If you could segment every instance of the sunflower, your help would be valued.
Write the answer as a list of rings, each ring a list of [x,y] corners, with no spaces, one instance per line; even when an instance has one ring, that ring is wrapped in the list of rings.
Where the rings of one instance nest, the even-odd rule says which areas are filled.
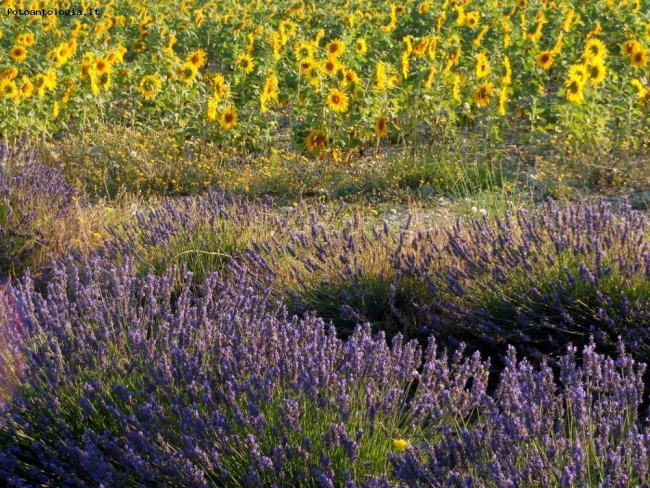
[[[650,105],[650,87],[645,87],[641,81],[637,79],[633,79],[631,83],[637,90],[638,95],[639,99],[639,104],[644,108],[648,108]]]
[[[111,71],[111,65],[107,58],[100,58],[96,60],[95,59],[94,67],[94,71],[95,71],[97,75],[101,75],[105,73],[110,73]]]
[[[400,80],[399,75],[396,68],[395,67],[391,67],[390,71],[388,73],[388,77],[387,81],[389,87],[392,87],[399,83]]]
[[[206,50],[200,49],[191,53],[190,53],[188,57],[187,62],[195,66],[197,69],[201,67],[205,64],[207,55]]]
[[[359,78],[357,74],[354,70],[350,69],[346,69],[343,73],[342,85],[345,87],[351,84],[355,87],[359,85]]]
[[[388,84],[388,76],[386,72],[386,68],[384,63],[382,61],[378,61],[376,67],[376,82],[372,89],[379,91],[383,90]]]
[[[543,29],[544,25],[548,22],[545,16],[542,14],[539,18],[537,23],[533,32],[527,34],[528,39],[532,42],[536,43],[540,41],[543,35]]]
[[[0,95],[4,98],[13,99],[15,103],[18,103],[20,96],[20,94],[15,82],[12,80],[3,79],[5,80],[0,81]]]
[[[375,121],[374,125],[375,129],[376,137],[379,138],[385,137],[388,133],[388,122],[387,117],[383,116],[379,116]]]
[[[413,54],[416,56],[421,57],[425,54],[430,41],[428,37],[423,37],[413,48]]]
[[[251,73],[254,68],[254,64],[253,59],[250,54],[246,53],[242,53],[244,54],[239,55],[235,63],[238,70],[247,75]]]
[[[299,63],[300,73],[303,75],[307,75],[310,71],[317,63],[313,58],[303,58]]]
[[[45,92],[47,88],[47,78],[44,74],[40,73],[34,77],[34,87],[39,97],[45,97]]]
[[[212,122],[216,121],[218,113],[218,101],[216,98],[212,97],[208,102],[206,118],[207,121]]]
[[[85,78],[90,76],[91,72],[94,72],[93,61],[90,59],[85,58],[82,62],[80,69],[81,77]]]
[[[18,69],[14,67],[10,67],[0,72],[0,80],[12,80],[16,78],[18,74]]]
[[[461,92],[461,80],[459,75],[455,74],[453,79],[452,96],[452,97],[455,101],[460,103],[462,101]]]
[[[317,149],[326,147],[326,137],[319,129],[313,129],[308,135],[305,140],[305,146],[308,151],[313,154]]]
[[[554,60],[554,52],[546,50],[539,53],[536,60],[538,67],[544,70],[549,70],[553,64]]]
[[[266,111],[266,103],[271,100],[278,101],[278,81],[276,76],[274,72],[271,70],[268,74],[264,84],[260,98],[261,109],[264,114]]]
[[[304,72],[305,76],[307,77],[308,81],[313,87],[318,88],[320,83],[321,75],[321,68],[319,64],[315,63],[308,69]]]
[[[46,83],[46,88],[50,91],[54,91],[57,85],[57,76],[56,72],[52,69],[48,69],[45,73]]]
[[[31,96],[34,90],[34,86],[29,77],[24,75],[22,78],[22,82],[18,88],[20,96],[23,98],[27,98]]]
[[[507,86],[511,84],[512,82],[512,73],[511,64],[509,59],[506,55],[503,60],[504,71],[504,75],[502,79],[502,85]]]
[[[72,94],[76,88],[76,84],[73,81],[69,80],[65,83],[68,87],[65,92],[61,100],[62,103],[65,104],[69,103],[70,99],[70,98]]]
[[[650,105],[650,87],[649,87],[647,88],[646,88],[644,93],[640,98],[639,102],[643,108],[648,108]]]
[[[487,55],[484,53],[479,53],[476,57],[476,75],[477,79],[483,78],[489,75],[490,71],[489,63]]]
[[[412,36],[408,35],[403,37],[403,41],[405,45],[404,52],[407,54],[411,54],[413,49],[412,42]]]
[[[360,38],[356,40],[356,53],[359,55],[363,56],[367,51],[367,44],[364,38]]]
[[[217,73],[212,81],[213,91],[214,97],[218,100],[224,100],[228,98],[230,93],[228,84],[227,84],[223,75]]]
[[[330,109],[337,113],[346,111],[348,104],[348,98],[346,94],[341,91],[337,89],[330,89],[330,92],[326,100],[326,102]]]
[[[11,58],[18,62],[20,62],[24,61],[27,57],[27,49],[23,46],[18,45],[10,49],[9,54]]]
[[[455,12],[456,10],[457,16],[455,22],[458,25],[463,25],[465,21],[465,13],[464,8],[462,5],[458,5],[454,7]]]
[[[147,75],[143,77],[139,85],[139,90],[141,94],[145,100],[153,100],[162,87],[162,80],[159,74],[157,73],[152,75]]]
[[[431,6],[431,4],[427,1],[423,1],[418,7],[418,12],[421,16],[422,15],[426,14],[429,10]]]
[[[642,82],[638,79],[632,79],[631,83],[637,90],[639,97],[643,97],[645,93],[645,88]]]
[[[590,30],[586,35],[586,38],[589,39],[594,36],[602,33],[602,26],[600,22],[601,21],[596,21],[596,25],[594,29]]]
[[[66,43],[72,55],[76,53],[78,45],[77,40],[75,37],[71,37],[69,41]],[[124,46],[120,45],[116,50],[122,53],[122,55],[126,53],[128,51],[127,50]]]
[[[312,58],[314,54],[315,50],[314,44],[308,41],[302,40],[295,43],[294,46],[294,53],[295,59],[299,62],[305,59]]]
[[[63,43],[52,51],[50,52],[50,56],[56,65],[61,66],[65,64],[68,60],[72,54],[72,51],[67,43]]]
[[[635,53],[642,48],[639,42],[635,40],[631,40],[626,42],[623,45],[623,50],[626,55],[630,56]]]
[[[583,98],[583,82],[578,78],[574,76],[570,76],[565,82],[566,96],[567,100],[577,103],[581,102]]]
[[[409,52],[405,51],[404,53],[403,51],[401,58],[401,62],[402,74],[405,79],[408,78],[409,72],[409,56],[410,56]]]
[[[190,85],[196,77],[198,73],[198,69],[194,65],[190,63],[186,63],[179,68],[178,68],[177,73],[178,77],[187,85]]]
[[[630,56],[630,61],[632,66],[636,67],[641,68],[645,67],[648,61],[648,54],[646,49],[640,48]]]
[[[471,28],[475,28],[478,24],[480,17],[480,15],[478,11],[474,11],[466,13],[464,20],[464,24],[469,27]]]
[[[226,130],[230,130],[234,128],[237,124],[237,117],[236,113],[232,107],[228,107],[221,113],[220,123],[220,127]]]
[[[563,21],[561,26],[561,30],[566,33],[567,33],[571,30],[575,17],[576,19],[576,15],[573,10],[569,10],[566,15]]]
[[[97,96],[100,94],[101,90],[99,85],[97,82],[97,77],[95,73],[91,72],[90,80],[90,84],[91,92],[93,96]]]
[[[326,50],[328,58],[332,58],[337,59],[345,50],[345,44],[339,39],[335,39],[326,44]]]
[[[140,23],[138,27],[139,33],[139,39],[143,39],[149,35],[149,23],[152,22],[148,19],[146,19]]]
[[[23,33],[18,36],[17,41],[18,43],[27,47],[30,47],[35,43],[35,39],[32,33]]]
[[[483,39],[490,28],[490,26],[488,25],[484,25],[481,29],[478,34],[473,41],[474,46],[481,46],[483,41]]]
[[[576,64],[571,67],[568,72],[568,79],[575,78],[583,85],[586,83],[589,78],[589,74],[586,65],[582,64]]]
[[[323,73],[328,75],[333,76],[337,74],[340,68],[340,64],[333,58],[329,58],[321,65]]]
[[[280,31],[283,32],[285,36],[291,37],[295,36],[297,32],[297,27],[295,23],[290,20],[283,20],[280,24]]]
[[[564,44],[564,33],[562,32],[561,31],[557,38],[556,42],[552,50],[551,51],[553,55],[556,55],[560,53],[562,48]]]
[[[424,81],[424,86],[427,90],[431,89],[432,84],[436,71],[436,70],[435,66],[431,66],[427,75]]]
[[[600,85],[604,80],[607,75],[607,71],[603,59],[599,57],[591,58],[587,68],[589,73],[591,86],[595,86]]]
[[[142,41],[137,41],[131,47],[133,51],[137,53],[144,52],[147,48],[146,44]]]
[[[499,99],[498,110],[499,115],[504,116],[506,115],[507,90],[505,86],[503,86],[500,91],[499,95]]]
[[[605,44],[602,40],[595,38],[590,38],[586,45],[585,50],[583,56],[586,62],[594,58],[600,58],[604,60],[607,55],[607,49]]]
[[[474,96],[474,100],[479,107],[484,107],[490,104],[492,95],[494,94],[494,85],[490,82],[481,84],[475,91]]]

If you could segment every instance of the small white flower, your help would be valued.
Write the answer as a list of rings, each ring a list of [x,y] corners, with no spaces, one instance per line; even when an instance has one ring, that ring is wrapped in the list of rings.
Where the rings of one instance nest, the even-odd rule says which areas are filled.
[[[482,216],[486,216],[488,212],[487,211],[486,209],[480,209],[479,212],[480,212]]]
[[[130,155],[132,158],[136,158],[138,155],[137,151],[134,150],[130,152]]]
[[[476,213],[478,210],[476,206],[473,206],[471,209],[472,213]]]

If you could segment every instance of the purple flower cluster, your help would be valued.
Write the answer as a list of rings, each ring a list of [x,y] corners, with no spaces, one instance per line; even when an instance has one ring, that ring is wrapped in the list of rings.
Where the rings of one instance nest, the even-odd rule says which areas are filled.
[[[307,222],[300,222],[304,225],[291,227],[283,239],[272,238],[264,242],[253,242],[245,257],[247,267],[255,272],[255,277],[263,280],[270,275],[273,279],[273,288],[284,301],[292,312],[299,314],[315,311],[319,317],[333,322],[342,338],[349,335],[359,323],[370,322],[375,327],[375,331],[381,330],[392,336],[399,332],[409,335],[407,330],[397,331],[397,320],[390,309],[390,287],[395,271],[392,265],[394,258],[391,254],[398,249],[397,241],[387,224],[381,228],[369,229],[359,214],[354,214],[340,229],[318,219],[317,213],[311,213]]]
[[[426,330],[438,336],[450,336],[474,344],[501,346],[516,344],[520,351],[529,356],[558,355],[570,342],[583,347],[592,335],[599,346],[613,353],[620,335],[633,356],[644,361],[650,361],[650,290],[647,284],[650,277],[650,251],[647,237],[648,226],[643,216],[626,205],[616,211],[603,202],[593,205],[580,204],[562,209],[551,200],[533,212],[521,210],[515,214],[507,213],[493,221],[486,219],[472,221],[470,226],[457,225],[448,235],[443,246],[438,245],[421,232],[411,244],[422,251],[419,256],[411,253],[397,263],[402,278],[414,279],[427,284],[429,298],[416,304]]]
[[[211,191],[203,196],[181,199],[167,199],[159,207],[138,213],[134,222],[125,223],[119,228],[108,228],[109,239],[105,244],[104,256],[119,264],[125,256],[143,264],[147,271],[152,270],[158,274],[163,274],[167,268],[184,262],[193,273],[196,281],[200,281],[213,271],[224,269],[230,258],[240,258],[255,240],[270,240],[277,234],[276,239],[284,235],[287,229],[303,229],[309,226],[308,214],[303,206],[289,211],[279,212],[272,207],[273,201],[269,199],[263,202],[252,202]],[[336,216],[322,205],[314,210],[314,219],[330,221]]]
[[[0,275],[20,274],[37,247],[43,245],[47,238],[43,226],[51,219],[63,216],[67,211],[76,192],[65,180],[57,168],[46,168],[40,163],[34,161],[34,152],[25,150],[23,146],[10,148],[4,143],[0,143]]]
[[[614,354],[619,335],[634,358],[650,362],[650,289],[647,285],[650,274],[650,253],[646,236],[648,227],[642,215],[625,205],[616,210],[602,202],[595,205],[579,204],[563,209],[550,200],[534,211],[521,210],[490,221],[486,218],[465,224],[460,221],[447,232],[402,230],[397,234],[386,225],[372,230],[357,214],[341,226],[336,219],[338,215],[319,207],[310,213],[302,208],[284,215],[271,211],[270,204],[253,204],[212,193],[206,197],[166,202],[161,208],[138,216],[138,221],[117,233],[107,247],[110,258],[117,262],[125,255],[162,271],[182,258],[200,281],[212,269],[226,270],[227,256],[235,257],[245,271],[232,267],[229,272],[249,274],[260,287],[270,287],[274,296],[300,317],[314,311],[320,318],[334,323],[341,338],[350,334],[358,323],[371,322],[374,331],[384,330],[389,338],[397,334],[419,338],[424,345],[429,334],[452,348],[463,342],[497,359],[511,343],[529,358],[558,357],[570,342],[583,347],[591,335],[602,349]],[[254,227],[263,231],[239,240],[232,238],[237,231]]]
[[[368,327],[361,328],[346,342],[342,342],[322,320],[289,318],[278,304],[269,303],[269,294],[256,291],[246,279],[230,283],[211,275],[199,288],[191,287],[188,275],[179,297],[174,297],[174,275],[140,277],[130,262],[116,268],[98,258],[79,268],[72,260],[54,263],[46,294],[37,293],[29,276],[8,290],[23,307],[20,323],[26,333],[7,335],[11,348],[25,351],[25,377],[3,409],[0,427],[0,476],[18,484],[115,485],[132,482],[200,486],[240,483],[248,485],[320,483],[328,486],[371,480],[361,469],[378,446],[387,450],[392,442],[380,426],[398,424],[407,392],[421,359],[418,345],[397,340],[391,349],[382,334],[373,338]],[[4,325],[18,326],[14,318]]]
[[[433,230],[416,232],[404,228],[397,237],[387,226],[369,231],[360,219],[354,219],[340,230],[312,218],[309,227],[288,231],[288,239],[254,243],[246,254],[247,266],[261,278],[273,277],[278,291],[293,313],[313,311],[326,320],[332,320],[343,335],[358,323],[369,321],[378,329],[411,337],[435,335],[455,347],[461,340],[477,348],[494,348],[498,354],[505,354],[507,344],[517,344],[520,351],[532,357],[558,356],[570,342],[583,347],[592,335],[599,346],[614,354],[619,335],[635,358],[650,362],[650,289],[647,284],[650,277],[650,251],[647,238],[648,226],[642,214],[625,205],[616,211],[603,202],[594,205],[580,204],[563,209],[550,200],[534,211],[519,210],[516,214],[508,213],[493,221],[486,218],[465,225],[460,222],[444,235]]]
[[[644,486],[650,483],[650,428],[642,429],[636,419],[636,411],[641,401],[643,365],[637,365],[622,349],[618,360],[610,359],[595,352],[595,346],[593,342],[584,348],[582,366],[576,359],[576,349],[571,347],[561,361],[559,386],[554,380],[553,370],[545,364],[537,370],[525,359],[517,363],[514,348],[510,348],[496,394],[491,397],[485,396],[477,402],[478,420],[457,430],[447,424],[442,427],[440,441],[428,441],[412,447],[401,455],[390,454],[394,476],[409,486],[518,486],[523,485],[560,486]]]
[[[0,325],[6,330],[6,348],[22,360],[11,397],[0,408],[0,477],[18,485],[109,486],[131,484],[198,486],[242,485],[247,486],[421,486],[512,485],[522,482],[569,485],[637,486],[649,483],[647,468],[650,457],[650,432],[642,427],[636,414],[642,399],[644,369],[621,346],[616,360],[597,353],[595,343],[587,344],[578,362],[575,347],[560,358],[558,378],[545,362],[539,369],[510,349],[495,394],[488,394],[489,364],[476,353],[468,357],[461,346],[449,359],[432,338],[424,356],[415,340],[406,344],[398,335],[389,347],[383,334],[372,336],[369,325],[361,326],[345,341],[336,337],[333,328],[311,315],[290,318],[268,289],[258,290],[243,272],[235,282],[212,275],[197,287],[186,273],[180,294],[175,293],[174,274],[139,276],[131,261],[117,267],[98,257],[82,267],[70,260],[55,262],[45,295],[36,291],[29,275],[0,294]],[[392,440],[405,438],[409,447],[398,455]]]

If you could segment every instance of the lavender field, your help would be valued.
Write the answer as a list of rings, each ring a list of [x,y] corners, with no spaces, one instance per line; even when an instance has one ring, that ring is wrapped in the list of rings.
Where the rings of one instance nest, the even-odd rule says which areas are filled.
[[[82,195],[65,181],[58,169],[44,167],[35,153],[3,145],[0,187],[3,286],[0,290],[1,363],[0,476],[14,486],[646,486],[649,479],[648,376],[645,365],[650,358],[650,254],[645,215],[626,205],[576,203],[562,206],[550,199],[533,209],[457,221],[454,225],[423,229],[410,220],[400,227],[322,204],[279,207],[270,200],[249,201],[212,191],[199,196],[163,200],[125,220],[104,223],[105,233],[84,249],[74,245],[39,259],[40,247],[56,250],[54,233],[83,209]]]
[[[648,1],[445,0],[219,1],[208,0],[89,2],[2,0],[0,14],[0,487],[351,487],[622,488],[650,487],[650,29]]]

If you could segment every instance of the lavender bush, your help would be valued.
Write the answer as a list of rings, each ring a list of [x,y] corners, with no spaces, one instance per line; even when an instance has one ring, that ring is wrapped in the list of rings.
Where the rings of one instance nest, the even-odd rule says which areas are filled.
[[[58,168],[49,169],[34,160],[34,152],[25,150],[24,145],[12,148],[4,143],[0,143],[0,275],[20,275],[25,267],[31,264],[35,253],[45,244],[54,219],[62,217],[67,211],[76,192],[65,181]]]
[[[9,350],[22,351],[24,375],[15,375],[16,387],[7,403],[0,407],[0,476],[14,484],[86,486],[136,484],[192,486],[333,486],[450,485],[505,486],[509,480],[547,481],[572,487],[599,482],[606,486],[635,486],[646,483],[650,435],[638,421],[643,369],[621,347],[617,361],[598,354],[593,343],[585,348],[580,366],[572,348],[561,360],[559,384],[547,364],[537,370],[526,359],[518,363],[511,349],[496,394],[488,395],[489,363],[475,353],[469,358],[460,347],[450,360],[432,338],[424,356],[416,342],[405,343],[398,336],[389,348],[382,333],[373,338],[368,325],[358,328],[346,342],[336,338],[333,329],[316,317],[289,318],[280,305],[272,303],[270,290],[250,281],[240,264],[232,263],[237,282],[211,275],[199,286],[192,286],[186,272],[180,295],[174,298],[175,272],[141,277],[130,260],[116,268],[98,257],[81,267],[71,260],[56,262],[45,296],[35,291],[30,275],[9,288],[1,304],[15,303],[14,313],[0,314],[1,327],[15,332],[7,335]]]
[[[376,330],[381,330],[392,336],[398,333],[408,336],[411,330],[407,327],[398,330],[398,321],[391,308],[391,281],[395,275],[394,255],[399,249],[399,239],[387,224],[380,228],[369,229],[357,213],[340,229],[319,221],[312,212],[307,228],[289,229],[286,239],[271,239],[266,242],[253,242],[245,257],[248,269],[256,272],[256,278],[269,276],[273,278],[272,288],[276,295],[282,298],[292,312],[300,314],[315,311],[319,317],[333,322],[342,337],[349,335],[358,323],[371,322]]]
[[[370,482],[372,475],[381,475],[393,444],[392,436],[401,436],[407,396],[421,358],[417,343],[404,344],[398,339],[390,349],[383,336],[372,337],[368,327],[361,328],[344,344],[319,318],[293,319],[269,302],[269,290],[256,290],[245,280],[232,284],[211,275],[194,293],[187,275],[179,298],[173,299],[174,273],[140,278],[131,262],[114,269],[97,259],[80,268],[71,261],[55,263],[46,297],[35,291],[30,276],[11,291],[24,306],[26,369],[24,379],[2,413],[0,475],[18,483],[85,485],[139,483],[202,486],[212,485],[255,486],[274,482],[289,486]]]
[[[192,271],[195,281],[200,282],[212,272],[224,270],[231,258],[240,258],[255,239],[265,241],[277,234],[277,238],[283,239],[287,228],[298,229],[307,227],[307,211],[304,205],[290,211],[278,212],[274,209],[272,200],[250,202],[240,198],[228,197],[224,193],[209,191],[206,195],[190,198],[164,200],[161,205],[149,211],[138,213],[134,222],[126,222],[119,228],[107,228],[110,238],[105,244],[105,256],[118,264],[126,256],[137,261],[144,275],[151,271],[161,276],[170,268],[183,262],[188,270]],[[331,212],[320,206],[316,210],[319,220],[331,221],[338,216],[338,212]]]
[[[613,351],[620,334],[632,354],[646,362],[650,357],[647,341],[649,330],[650,264],[646,238],[647,225],[641,215],[625,206],[616,212],[604,203],[593,206],[581,204],[562,210],[552,200],[533,212],[507,213],[497,220],[474,220],[468,225],[460,223],[445,235],[437,229],[413,231],[408,226],[396,233],[388,227],[372,229],[357,214],[341,227],[337,215],[320,207],[310,214],[304,207],[286,216],[273,215],[270,205],[229,200],[222,195],[211,194],[206,197],[167,202],[160,208],[138,217],[137,223],[126,225],[120,232],[112,230],[113,238],[107,245],[109,257],[119,262],[119,256],[130,256],[142,263],[140,268],[158,273],[183,260],[199,281],[212,270],[224,270],[228,257],[236,257],[262,286],[270,286],[275,297],[284,301],[290,312],[303,315],[313,310],[322,319],[333,321],[341,336],[349,335],[358,323],[370,322],[374,329],[424,340],[432,333],[453,345],[462,340],[478,348],[495,347],[503,354],[508,343],[517,343],[521,351],[529,355],[559,355],[570,341],[582,346],[592,334],[598,345]]]
[[[617,361],[596,353],[593,341],[584,348],[582,365],[577,364],[575,348],[570,348],[561,360],[559,386],[555,384],[553,372],[546,363],[536,371],[526,359],[517,363],[514,348],[510,348],[496,395],[483,399],[477,420],[473,424],[455,429],[444,426],[440,441],[423,443],[413,446],[401,455],[390,454],[394,476],[409,486],[614,486],[644,486],[650,483],[650,429],[641,427],[637,421],[637,410],[641,402],[643,388],[642,375],[646,365],[636,363],[620,348]]]
[[[429,299],[420,301],[418,309],[427,319],[429,333],[452,335],[481,345],[514,343],[528,355],[558,355],[570,342],[583,346],[593,334],[597,344],[613,353],[619,335],[634,358],[649,361],[650,351],[647,340],[650,336],[650,254],[646,235],[648,226],[643,216],[626,205],[616,212],[608,204],[588,205],[582,204],[561,209],[551,200],[534,212],[521,211],[493,220],[474,220],[469,227],[459,225],[448,233],[448,242],[441,248],[420,233],[411,246],[427,250],[417,258],[412,254],[398,263],[402,276],[427,282]]]

